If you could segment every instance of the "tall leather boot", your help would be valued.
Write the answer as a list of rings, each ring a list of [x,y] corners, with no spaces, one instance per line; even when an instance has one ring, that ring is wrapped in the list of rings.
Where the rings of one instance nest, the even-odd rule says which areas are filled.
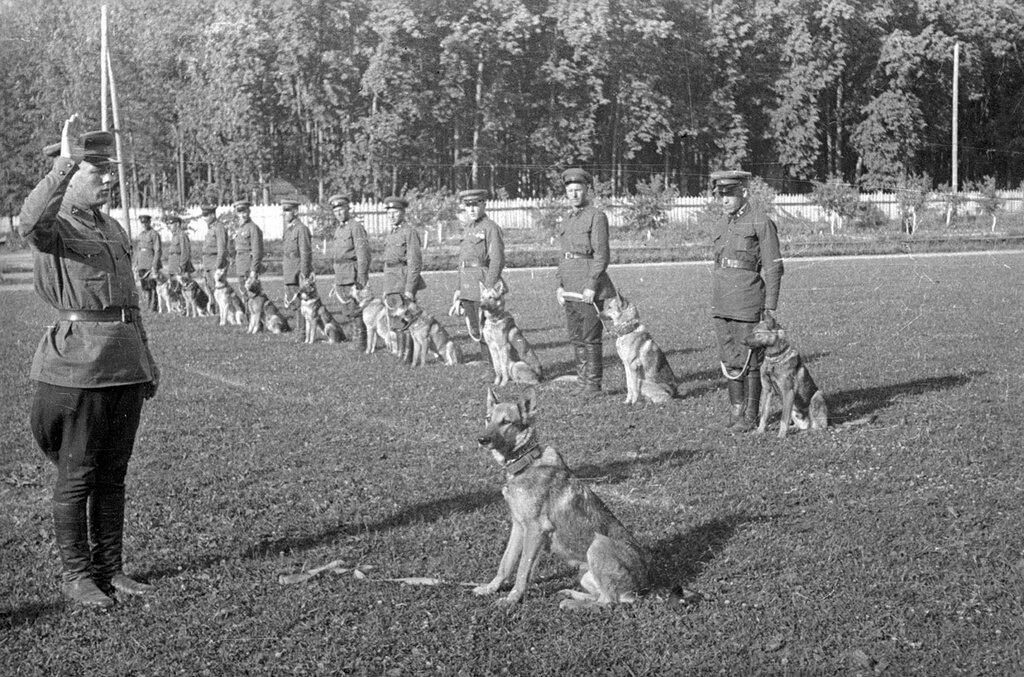
[[[402,351],[400,357],[404,363],[411,365],[413,361],[414,351],[414,344],[411,336],[408,330],[404,330],[399,333],[402,337],[402,344],[401,342]]]
[[[95,491],[89,506],[89,523],[92,545],[91,551],[93,570],[96,583],[100,589],[109,594],[115,590],[126,595],[143,595],[153,590],[153,586],[131,579],[123,573],[123,523],[125,499],[123,487],[119,489],[105,489]]]
[[[730,416],[726,428],[731,431],[743,418],[743,414],[745,406],[746,396],[745,380],[743,378],[734,380],[730,379],[727,382],[727,387],[730,406]]]
[[[67,598],[86,607],[98,609],[110,608],[115,602],[100,589],[92,578],[86,507],[86,499],[73,502],[64,502],[54,501],[52,507],[56,542],[62,565],[62,591]]]
[[[479,364],[488,367],[493,367],[492,359],[488,345],[482,340],[477,344],[479,345],[480,359]]]
[[[295,329],[297,336],[297,341],[301,343],[305,341],[305,333],[306,321],[300,310],[296,310],[293,317],[295,325]]]
[[[577,386],[582,387],[585,383],[587,364],[587,353],[584,345],[580,343],[573,343],[575,368],[577,379]]]
[[[730,429],[736,432],[748,432],[755,429],[759,423],[759,407],[762,388],[759,370],[753,369],[745,375],[745,403],[743,414]]]
[[[584,357],[581,386],[577,394],[588,396],[601,394],[602,390],[603,368],[603,345],[599,343],[589,343],[582,346],[582,350]]]
[[[360,318],[354,318],[351,323],[350,328],[352,337],[352,341],[350,345],[351,349],[361,352],[365,352],[367,344],[367,334],[366,327]]]

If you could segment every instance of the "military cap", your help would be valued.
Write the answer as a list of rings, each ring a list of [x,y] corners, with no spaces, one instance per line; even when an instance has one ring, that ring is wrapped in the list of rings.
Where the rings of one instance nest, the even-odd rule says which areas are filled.
[[[243,199],[233,202],[233,208],[237,211],[241,211],[249,209],[251,205],[250,201]]]
[[[578,183],[589,185],[592,180],[591,174],[581,168],[569,168],[563,172],[561,176],[563,184]]]
[[[711,173],[712,186],[717,189],[732,186],[739,186],[749,181],[753,175],[749,172],[738,170],[725,170],[721,171],[716,171]]]
[[[284,198],[279,201],[284,211],[297,211],[300,203],[297,199],[291,198]]]
[[[215,214],[217,209],[217,205],[213,204],[205,204],[200,207],[202,215]]]
[[[74,143],[72,149],[72,155],[80,155],[84,160],[95,163],[102,162],[117,163],[116,139],[113,133],[108,131],[92,131],[81,134]],[[43,153],[49,157],[58,157],[61,150],[61,142],[45,146]]]
[[[151,223],[152,219],[153,218],[149,215],[144,214],[137,217],[140,222],[140,223],[147,224]]]
[[[162,219],[165,223],[172,224],[181,223],[182,221],[181,217],[177,215],[173,214],[165,214]]]
[[[458,200],[463,204],[474,204],[486,201],[488,195],[488,191],[484,189],[470,189],[461,191],[458,194]]]
[[[385,209],[401,209],[403,210],[408,208],[408,201],[403,198],[395,196],[392,196],[384,199]]]
[[[350,202],[349,198],[341,194],[335,194],[328,197],[328,202],[332,208],[341,206],[349,204]]]

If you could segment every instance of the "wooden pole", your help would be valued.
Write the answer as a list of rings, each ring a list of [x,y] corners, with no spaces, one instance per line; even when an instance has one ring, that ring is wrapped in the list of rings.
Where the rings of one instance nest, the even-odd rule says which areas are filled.
[[[109,77],[110,95],[113,119],[116,148],[119,161],[118,167],[119,185],[123,217],[129,239],[132,240],[132,232],[126,176],[124,146],[122,139],[116,90],[116,85],[108,51],[107,56],[107,73]]]
[[[101,119],[101,130],[106,131],[109,129],[108,122],[108,92],[107,88],[108,82],[108,59],[107,54],[108,50],[107,37],[107,5],[101,6],[101,48],[100,61],[101,79],[101,99],[100,103]]]
[[[959,88],[959,44],[957,41],[954,45],[953,76],[952,129],[951,189],[955,195],[958,191],[958,110]]]

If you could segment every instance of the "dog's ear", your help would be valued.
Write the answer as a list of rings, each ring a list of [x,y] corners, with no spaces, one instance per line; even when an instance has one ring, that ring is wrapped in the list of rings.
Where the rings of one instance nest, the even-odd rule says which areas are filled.
[[[525,421],[532,419],[537,410],[537,400],[538,396],[535,387],[528,387],[520,400],[519,407],[521,418]]]
[[[487,391],[486,405],[487,407],[487,419],[490,420],[494,407],[497,405],[498,401],[492,388],[488,388]]]

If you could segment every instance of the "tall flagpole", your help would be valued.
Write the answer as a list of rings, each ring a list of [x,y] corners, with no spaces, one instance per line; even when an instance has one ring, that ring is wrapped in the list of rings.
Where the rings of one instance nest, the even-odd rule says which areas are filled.
[[[101,119],[101,130],[106,131],[109,129],[108,122],[108,93],[107,89],[108,81],[108,63],[107,53],[108,49],[107,42],[107,5],[101,6],[101,26],[100,47],[101,51],[100,60],[101,88],[101,99],[100,103]]]
[[[952,146],[951,189],[953,194],[958,193],[958,111],[959,89],[959,44],[957,41],[954,45],[953,76],[952,127]]]
[[[110,94],[117,156],[119,160],[118,168],[119,186],[123,217],[129,239],[132,240],[132,231],[126,177],[124,145],[122,138],[116,87],[109,51],[106,58],[107,66],[107,71],[109,78]]]

